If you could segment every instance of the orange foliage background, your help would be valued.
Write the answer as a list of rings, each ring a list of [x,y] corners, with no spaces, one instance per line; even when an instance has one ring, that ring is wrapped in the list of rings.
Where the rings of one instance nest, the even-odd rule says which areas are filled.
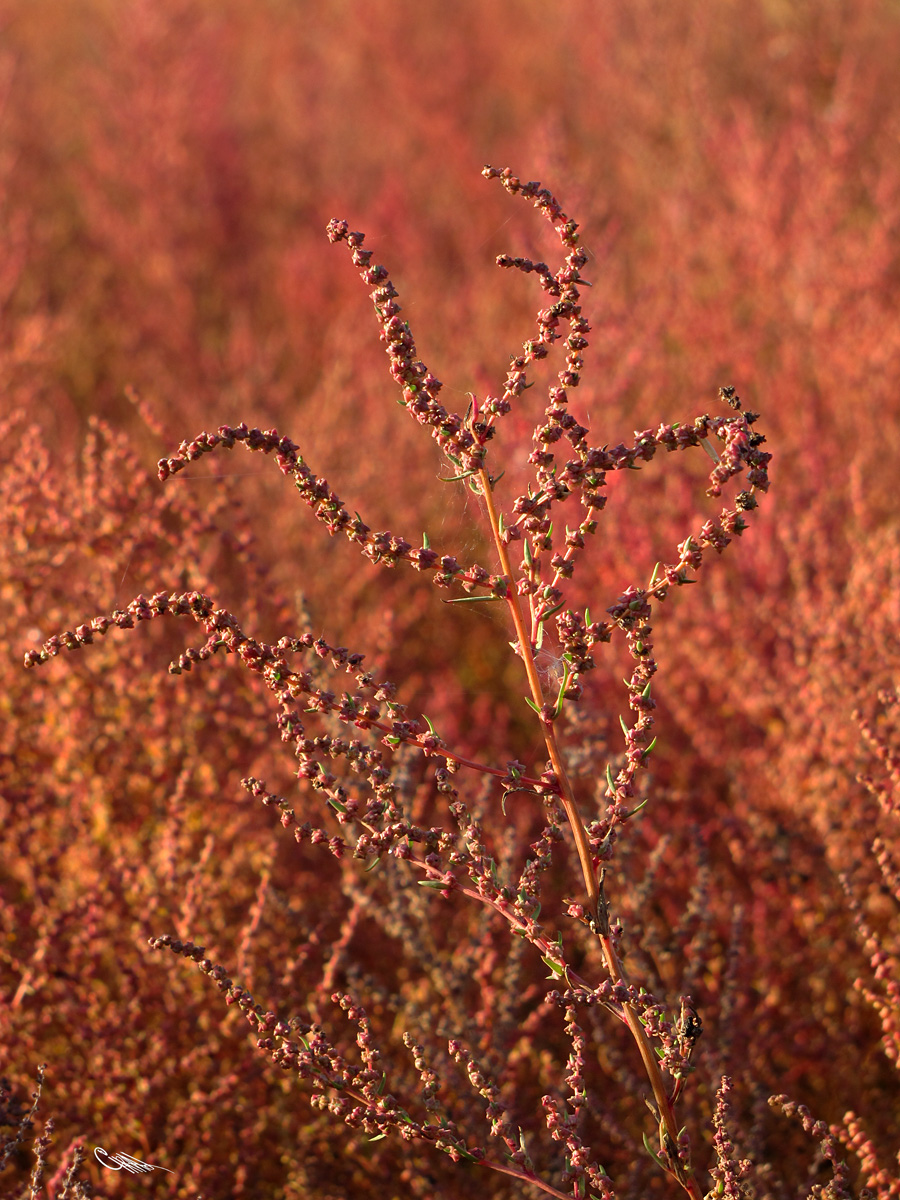
[[[277,427],[369,524],[493,566],[476,497],[436,477],[445,472],[434,443],[397,406],[370,300],[341,249],[323,235],[329,217],[346,217],[390,270],[423,359],[444,384],[447,407],[465,410],[467,392],[496,392],[541,300],[533,279],[499,273],[501,251],[557,262],[552,231],[479,173],[486,161],[542,181],[581,224],[591,259],[584,305],[593,329],[574,409],[599,444],[713,409],[720,384],[735,384],[773,452],[771,491],[743,539],[670,600],[656,625],[660,704],[654,787],[645,827],[624,856],[615,901],[637,946],[660,964],[684,905],[694,905],[703,932],[682,971],[704,996],[692,1131],[699,1166],[709,1166],[708,1128],[719,1073],[734,1075],[736,1139],[758,1166],[757,1195],[806,1196],[817,1176],[815,1145],[763,1103],[781,1091],[838,1125],[857,1111],[872,1135],[875,1160],[851,1156],[854,1179],[888,1197],[900,1142],[897,1062],[884,1053],[900,1026],[900,1004],[879,1014],[853,984],[884,988],[897,977],[898,894],[872,857],[873,838],[896,857],[897,764],[887,761],[881,802],[856,779],[873,765],[853,710],[890,738],[890,711],[878,689],[896,688],[900,629],[900,10],[886,0],[2,0],[0,3],[0,385],[4,538],[0,549],[0,1070],[24,1103],[40,1061],[49,1065],[38,1122],[57,1123],[43,1195],[77,1139],[164,1164],[175,1174],[154,1177],[154,1196],[502,1196],[517,1194],[502,1177],[477,1176],[422,1148],[349,1137],[329,1114],[311,1112],[300,1084],[277,1077],[205,980],[145,946],[164,931],[193,937],[270,1003],[310,1004],[344,927],[362,996],[400,993],[413,1011],[441,1003],[443,961],[479,980],[486,1051],[507,983],[500,940],[481,978],[459,946],[488,935],[460,910],[385,983],[379,974],[389,934],[354,908],[348,875],[278,838],[269,813],[258,812],[237,785],[255,771],[289,796],[295,785],[261,690],[231,667],[170,679],[164,666],[190,636],[183,628],[115,635],[34,675],[22,672],[23,651],[140,593],[197,587],[237,612],[263,638],[298,629],[367,653],[453,746],[533,764],[542,758],[503,621],[445,607],[426,579],[377,571],[345,542],[328,540],[270,463],[246,454],[215,455],[161,487],[153,464],[183,439],[224,422]],[[702,480],[708,465],[680,455],[609,482],[611,499],[575,593],[599,613],[705,517]],[[601,1054],[602,1067],[627,1093],[611,1110],[628,1136],[596,1154],[628,1195],[664,1194],[665,1184],[638,1146],[647,1119],[627,1066]],[[616,755],[622,662],[612,652],[593,677],[571,738],[586,762],[582,799],[595,804],[589,764]],[[542,408],[541,387],[528,392],[491,447],[517,483]],[[540,1122],[538,1030],[518,1042],[520,1119]],[[11,1191],[29,1178],[33,1157],[18,1149],[0,1180]],[[110,1196],[131,1195],[135,1182],[85,1166]],[[888,954],[875,984],[860,920]],[[523,840],[535,827],[523,800],[511,825]],[[561,1032],[546,1035],[561,1072],[567,1051]]]

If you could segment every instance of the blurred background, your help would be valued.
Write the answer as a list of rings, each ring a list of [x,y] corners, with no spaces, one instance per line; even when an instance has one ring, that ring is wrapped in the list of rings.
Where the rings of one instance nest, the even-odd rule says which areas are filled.
[[[707,978],[713,1004],[734,971],[736,904],[747,979],[728,1016],[742,1031],[731,1051],[759,1084],[740,1118],[769,1154],[758,1095],[791,1089],[830,1121],[863,1109],[885,1162],[895,1152],[897,1075],[884,1056],[883,1026],[852,981],[870,967],[855,915],[881,936],[896,927],[897,903],[870,851],[873,838],[896,848],[896,778],[876,797],[856,780],[873,763],[853,711],[887,738],[883,689],[897,687],[900,574],[897,486],[900,443],[900,7],[895,0],[563,0],[548,6],[525,0],[327,0],[0,0],[0,395],[4,464],[2,775],[9,852],[3,885],[8,1000],[4,1070],[27,1092],[37,1062],[55,1055],[64,1140],[109,1126],[131,1078],[155,1078],[136,1049],[132,1077],[121,1046],[99,1073],[94,1018],[78,1043],[60,979],[28,995],[43,962],[77,902],[109,912],[108,880],[169,822],[160,797],[194,791],[199,808],[171,844],[191,862],[228,862],[207,920],[225,947],[267,872],[287,890],[297,864],[241,848],[250,833],[268,847],[269,814],[245,816],[237,781],[252,768],[294,790],[289,761],[276,769],[266,701],[254,686],[160,678],[185,631],[111,637],[98,649],[24,677],[20,657],[52,634],[157,590],[207,589],[267,638],[308,625],[404,683],[403,698],[462,749],[542,760],[521,694],[502,619],[444,607],[426,578],[378,573],[345,542],[329,540],[269,461],[239,449],[210,456],[162,487],[154,463],[201,430],[238,422],[280,429],[366,523],[494,568],[475,496],[447,483],[438,449],[397,405],[370,300],[343,247],[326,242],[326,221],[344,217],[389,270],[422,358],[444,385],[443,402],[464,413],[468,392],[496,394],[542,300],[534,278],[497,271],[500,252],[559,263],[558,241],[531,206],[480,176],[487,162],[546,185],[579,223],[590,255],[582,301],[593,332],[573,410],[597,444],[630,442],[634,430],[718,410],[717,388],[734,385],[773,452],[772,487],[744,538],[665,605],[656,628],[659,716],[656,786],[668,799],[644,835],[678,904],[691,889],[690,845],[700,836],[720,890]],[[590,563],[576,575],[576,596],[597,614],[714,513],[703,494],[708,465],[681,454],[609,479],[610,499]],[[615,757],[624,658],[611,651],[592,678],[581,725],[585,804],[592,803],[591,753]],[[233,1195],[253,1186],[237,1173],[242,1117],[214,1172],[212,1139],[223,1135],[209,1083],[202,1151],[185,1143],[180,1184]],[[151,977],[185,976],[182,1004],[202,1010],[210,991],[180,964],[144,962],[122,921],[164,890],[159,866],[119,895],[120,955]],[[494,469],[516,474],[560,363],[552,354],[492,445]],[[172,1117],[160,1064],[158,1114],[146,1150],[193,1136],[192,1119]],[[364,1172],[341,1183],[333,1165],[295,1187],[322,1196],[362,1195]],[[221,847],[202,851],[208,809],[225,795]],[[122,1001],[113,983],[98,1003],[113,1035]],[[99,1098],[86,1105],[66,1091],[66,1071]],[[88,937],[81,971],[105,978]],[[805,1194],[801,1168],[795,1172],[775,1195]],[[188,885],[167,861],[175,909]],[[291,1144],[290,1101],[278,1117]]]

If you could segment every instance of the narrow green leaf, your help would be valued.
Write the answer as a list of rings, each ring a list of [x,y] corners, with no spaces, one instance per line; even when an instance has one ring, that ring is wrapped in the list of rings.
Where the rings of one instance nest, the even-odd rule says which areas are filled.
[[[525,697],[526,702],[540,717],[541,713],[541,709],[535,704],[531,698]]]
[[[438,476],[439,481],[448,482],[462,481],[478,473],[475,469],[471,469],[467,471],[450,477],[446,477]]]
[[[422,714],[422,718],[426,723],[431,734],[433,735],[435,734],[435,730],[433,725],[429,718],[424,714]]]
[[[656,582],[658,573],[661,563],[658,561],[655,566],[652,574],[648,590],[652,589]]]
[[[668,1174],[669,1170],[666,1164],[665,1164],[654,1150],[647,1136],[646,1132],[642,1134],[644,1146],[648,1153],[662,1170]]]
[[[627,725],[622,714],[619,717],[621,727],[624,733],[627,737],[629,730]]]
[[[366,873],[373,871],[378,865],[381,860],[381,855],[375,858],[371,864],[364,869]]]
[[[369,1142],[372,1143],[379,1141],[386,1137],[388,1135],[383,1132],[373,1136],[368,1139]]]
[[[473,1155],[460,1146],[456,1145],[452,1148],[458,1152],[461,1157],[470,1162],[475,1162],[476,1160]],[[445,1152],[449,1153],[451,1148],[451,1147],[445,1147]]]
[[[427,533],[423,532],[423,548],[430,549],[431,545],[430,540]]]
[[[436,880],[427,880],[423,881],[419,880],[417,885],[435,890],[442,890],[447,886],[442,881]]]
[[[606,770],[606,776],[609,789],[613,794],[615,791],[615,785],[613,777],[611,765],[608,764]]]
[[[469,596],[452,599],[446,599],[442,602],[448,604],[482,602],[491,602],[503,599],[490,593],[482,596]]]
[[[543,622],[563,608],[565,604],[565,600],[561,600],[561,601],[549,609],[544,611],[540,619]]]
[[[571,671],[569,662],[564,657],[563,664],[563,677],[560,684],[554,712],[555,717],[559,717],[561,713],[564,701],[564,696],[569,684],[571,676]]]
[[[547,956],[542,956],[542,960],[550,969],[553,974],[546,978],[550,978],[564,976],[565,972],[565,968],[556,963]]]

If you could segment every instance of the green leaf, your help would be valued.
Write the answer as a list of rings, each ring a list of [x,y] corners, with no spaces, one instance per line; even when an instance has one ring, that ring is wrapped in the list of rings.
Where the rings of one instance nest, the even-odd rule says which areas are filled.
[[[623,716],[620,714],[619,718],[621,727],[627,738],[629,730]]]
[[[560,977],[565,976],[565,967],[558,964],[547,956],[542,956],[542,960],[550,969],[553,974],[547,978]]]
[[[381,1140],[388,1135],[384,1132],[373,1136],[368,1139],[369,1143],[373,1143]]]
[[[504,598],[490,594],[480,596],[469,596],[446,600],[442,601],[446,604],[481,602],[493,602]]]
[[[661,563],[657,562],[655,566],[653,571],[648,589],[649,590],[653,588],[656,582],[657,576]]]
[[[545,610],[540,617],[541,624],[565,606],[565,600],[562,600],[549,609]]]
[[[615,794],[615,783],[613,777],[611,765],[608,763],[606,770],[606,775],[608,786],[611,792]]]
[[[460,1156],[468,1161],[475,1162],[477,1161],[472,1154],[462,1147],[456,1144],[453,1148],[458,1152]],[[445,1149],[448,1154],[450,1150],[450,1147],[446,1147]]]
[[[442,890],[447,886],[443,881],[435,880],[421,880],[416,882],[418,882],[418,886],[429,888],[433,890]]]
[[[426,714],[422,714],[422,718],[426,723],[431,734],[435,735],[436,732],[432,723]]]
[[[478,473],[476,469],[472,469],[450,477],[444,477],[440,476],[436,477],[441,481],[446,482],[462,481]]]
[[[540,717],[541,713],[541,709],[536,705],[532,699],[526,696],[525,699],[526,702]]]
[[[571,673],[570,665],[564,655],[563,664],[563,677],[561,681],[555,707],[554,713],[555,717],[559,717],[561,713],[564,701],[564,696],[569,684]]]
[[[427,534],[423,532],[422,539],[423,537],[423,549],[430,549],[431,545],[430,540]]]
[[[648,1153],[662,1170],[668,1174],[669,1174],[669,1167],[663,1162],[659,1156],[654,1150],[647,1136],[646,1132],[642,1134],[644,1146]]]
[[[376,868],[381,860],[381,856],[380,855],[374,859],[370,865],[365,868],[366,873],[370,872]]]

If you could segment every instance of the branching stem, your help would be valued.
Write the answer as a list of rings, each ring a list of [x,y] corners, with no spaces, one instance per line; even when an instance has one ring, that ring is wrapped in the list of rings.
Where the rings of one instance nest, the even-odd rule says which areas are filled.
[[[606,967],[613,982],[628,984],[628,979],[609,933],[605,902],[594,865],[588,835],[577,807],[572,787],[562,757],[553,723],[542,718],[542,730],[550,759],[559,784],[561,800],[575,840],[594,926],[598,934]],[[668,1144],[662,1147],[673,1166],[672,1174],[694,1200],[702,1200],[702,1194],[695,1176],[677,1165],[678,1127],[658,1062],[638,1013],[627,1001],[623,1006],[625,1019],[639,1050],[653,1093],[660,1120],[660,1137]],[[535,664],[533,646],[525,626],[507,546],[502,537],[489,474],[483,467],[479,476],[494,539],[503,572],[509,580],[507,598],[534,703],[542,711],[545,703],[539,676]]]

